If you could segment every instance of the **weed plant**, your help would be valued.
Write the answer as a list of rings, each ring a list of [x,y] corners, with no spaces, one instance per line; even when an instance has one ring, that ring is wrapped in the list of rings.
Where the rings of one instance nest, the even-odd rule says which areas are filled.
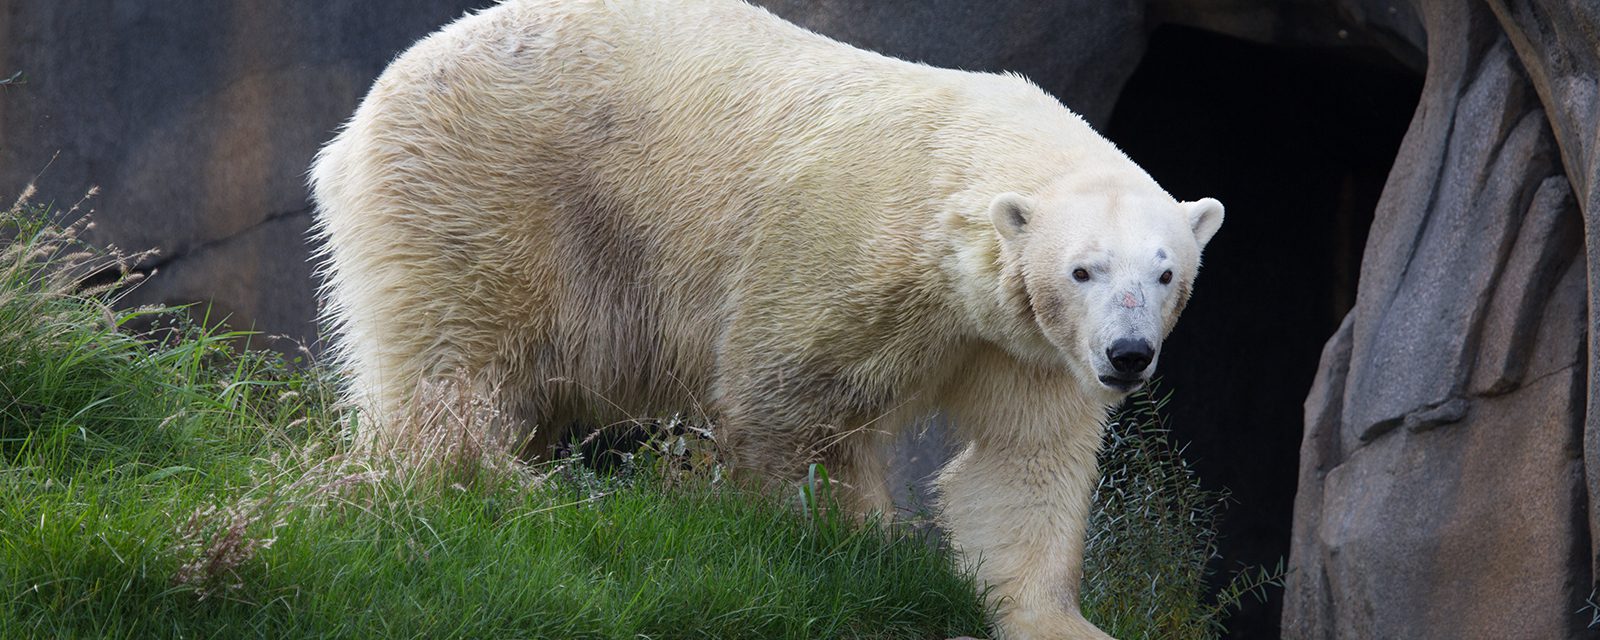
[[[1094,497],[1086,549],[1083,607],[1086,616],[1117,638],[1214,638],[1223,635],[1226,616],[1247,597],[1264,599],[1268,588],[1281,588],[1283,568],[1239,567],[1218,594],[1207,594],[1211,566],[1218,557],[1216,523],[1227,496],[1204,489],[1166,427],[1164,408],[1170,397],[1154,383],[1131,397],[1110,420],[1100,460],[1101,478]]]

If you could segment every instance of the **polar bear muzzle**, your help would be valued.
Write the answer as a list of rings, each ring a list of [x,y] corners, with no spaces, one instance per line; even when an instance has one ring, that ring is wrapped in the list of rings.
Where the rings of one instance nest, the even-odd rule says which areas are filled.
[[[1154,359],[1155,349],[1147,340],[1135,338],[1122,338],[1115,341],[1106,351],[1106,358],[1111,363],[1115,373],[1110,375],[1102,375],[1098,378],[1103,384],[1121,391],[1132,391],[1145,381],[1145,371]]]

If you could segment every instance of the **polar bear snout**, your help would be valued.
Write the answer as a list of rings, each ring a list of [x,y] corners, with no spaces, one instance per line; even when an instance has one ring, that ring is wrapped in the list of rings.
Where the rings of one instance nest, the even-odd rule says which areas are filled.
[[[1113,373],[1100,375],[1099,380],[1104,384],[1120,391],[1131,391],[1144,382],[1146,370],[1155,358],[1155,349],[1147,340],[1140,338],[1119,338],[1105,352],[1106,360],[1110,363]]]
[[[1139,375],[1154,358],[1154,350],[1150,343],[1144,339],[1122,338],[1114,342],[1107,350],[1106,356],[1117,373],[1125,375]]]

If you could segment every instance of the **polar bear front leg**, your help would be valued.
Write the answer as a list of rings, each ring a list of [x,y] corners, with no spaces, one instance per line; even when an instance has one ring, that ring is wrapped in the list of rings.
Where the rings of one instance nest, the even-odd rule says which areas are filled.
[[[998,612],[997,636],[1006,640],[1063,639],[1104,639],[1110,637],[1081,616],[1078,602],[1086,528],[1093,490],[1098,478],[1097,461],[1106,410],[1100,406],[1081,401],[1070,382],[1050,373],[1011,367],[982,367],[948,407],[959,431],[969,439],[968,447],[945,467],[938,480],[943,522],[964,562],[975,567],[978,579],[990,588],[990,599]]]

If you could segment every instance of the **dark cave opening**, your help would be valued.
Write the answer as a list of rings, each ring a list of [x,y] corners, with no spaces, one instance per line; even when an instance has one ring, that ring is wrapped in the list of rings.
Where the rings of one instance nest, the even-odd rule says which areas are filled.
[[[1206,487],[1229,490],[1231,498],[1220,523],[1220,557],[1214,563],[1214,588],[1244,565],[1272,567],[1287,561],[1303,421],[1302,404],[1316,374],[1322,348],[1354,302],[1361,256],[1376,205],[1421,91],[1421,76],[1370,50],[1296,48],[1259,44],[1184,27],[1164,26],[1153,32],[1146,55],[1124,89],[1105,133],[1179,200],[1216,197],[1227,207],[1225,225],[1208,247],[1193,300],[1163,350],[1159,371],[1164,389],[1172,392],[1168,423]],[[1230,638],[1278,637],[1282,590],[1272,590],[1265,604],[1250,598],[1228,624]]]

